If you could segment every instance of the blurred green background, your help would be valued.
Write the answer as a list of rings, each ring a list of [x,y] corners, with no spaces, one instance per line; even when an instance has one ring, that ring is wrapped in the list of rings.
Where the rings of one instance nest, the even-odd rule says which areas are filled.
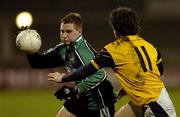
[[[50,89],[44,90],[39,90],[35,89],[37,90],[6,90],[0,91],[0,117],[55,117],[55,116],[62,105],[63,103],[63,101],[57,100],[53,95],[54,90],[48,90]],[[168,90],[171,98],[173,102],[177,112],[177,115],[180,115],[180,105],[179,101],[180,97],[180,92],[176,89],[170,89],[172,90]],[[128,97],[124,97],[116,103],[116,110],[128,101]]]

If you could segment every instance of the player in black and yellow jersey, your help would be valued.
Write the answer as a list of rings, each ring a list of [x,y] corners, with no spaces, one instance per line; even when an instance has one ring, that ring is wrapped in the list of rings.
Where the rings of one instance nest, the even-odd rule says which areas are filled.
[[[176,113],[173,105],[169,97],[163,82],[160,78],[163,72],[162,59],[160,54],[158,50],[151,44],[141,37],[139,36],[140,28],[138,17],[135,11],[130,8],[126,7],[120,7],[113,10],[110,15],[110,23],[112,27],[115,36],[117,40],[105,46],[98,54],[95,59],[92,60],[90,64],[84,66],[69,74],[56,77],[49,78],[49,80],[53,80],[61,82],[66,82],[83,78],[94,73],[101,68],[106,67],[112,67],[123,89],[129,97],[130,97],[131,101],[119,110],[116,115],[118,117],[134,116],[141,117],[145,116],[148,117],[176,117]],[[134,110],[130,113],[124,113],[127,112],[131,112],[125,109]]]

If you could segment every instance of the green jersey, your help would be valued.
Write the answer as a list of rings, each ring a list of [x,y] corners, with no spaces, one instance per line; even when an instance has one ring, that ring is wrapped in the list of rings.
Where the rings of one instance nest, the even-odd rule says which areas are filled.
[[[69,45],[66,45],[62,43],[58,44],[55,48],[52,48],[48,50],[41,54],[36,53],[31,55],[28,55],[27,57],[31,66],[34,68],[51,68],[55,67],[66,66],[65,67],[69,73],[70,72],[86,64],[90,63],[90,59],[91,61],[95,56],[95,52],[93,48],[89,45],[86,40],[81,37],[83,36],[81,36],[73,43]],[[83,97],[87,99],[87,105],[89,109],[96,110],[102,108],[103,108],[103,106],[113,105],[114,101],[114,95],[113,90],[111,84],[106,78],[107,77],[105,72],[102,68],[94,74],[82,80],[76,81],[77,86],[80,90],[80,94],[76,97],[77,99]]]

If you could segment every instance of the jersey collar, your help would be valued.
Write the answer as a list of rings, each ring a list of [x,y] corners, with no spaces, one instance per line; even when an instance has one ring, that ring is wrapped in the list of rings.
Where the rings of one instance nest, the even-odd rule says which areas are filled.
[[[142,39],[137,35],[129,35],[127,36],[129,40],[137,40]]]
[[[80,36],[72,43],[69,45],[77,45],[78,42],[83,39],[82,35]]]
[[[75,42],[79,42],[82,38],[82,34],[81,36],[77,38]]]

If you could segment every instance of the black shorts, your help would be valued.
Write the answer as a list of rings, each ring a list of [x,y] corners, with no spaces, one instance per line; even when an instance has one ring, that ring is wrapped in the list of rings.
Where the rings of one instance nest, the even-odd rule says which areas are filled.
[[[84,98],[75,99],[77,98],[69,98],[71,99],[67,99],[64,104],[64,107],[70,112],[79,117],[84,117],[81,115],[84,115],[84,113],[87,109],[88,105],[87,104],[87,100]]]
[[[71,99],[67,99],[64,104],[64,106],[68,111],[72,113],[78,117],[101,117],[100,114],[100,110],[89,110],[88,107],[86,99],[82,98],[78,99],[72,98]],[[114,105],[110,106],[109,105],[108,109],[110,117],[113,117],[115,112]]]

